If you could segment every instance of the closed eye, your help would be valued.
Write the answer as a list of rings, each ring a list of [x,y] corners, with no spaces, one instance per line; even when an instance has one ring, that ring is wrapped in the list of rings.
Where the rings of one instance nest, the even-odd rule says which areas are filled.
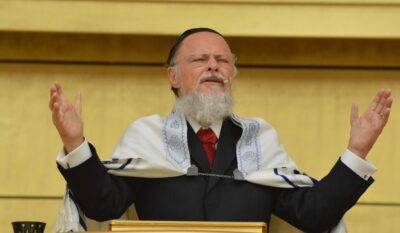
[[[200,62],[205,61],[207,60],[204,58],[196,58],[191,61],[196,62],[202,61]]]

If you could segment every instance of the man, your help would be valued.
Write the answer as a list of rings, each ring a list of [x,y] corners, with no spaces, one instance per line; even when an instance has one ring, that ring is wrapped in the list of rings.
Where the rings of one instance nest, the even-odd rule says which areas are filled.
[[[318,182],[299,172],[280,144],[273,128],[261,119],[243,119],[231,113],[232,100],[230,95],[231,85],[236,73],[235,58],[223,37],[216,31],[206,28],[189,29],[182,34],[172,48],[167,61],[167,72],[171,87],[177,97],[176,106],[169,117],[151,116],[137,120],[127,130],[109,161],[104,166],[100,161],[93,146],[86,141],[83,134],[83,124],[80,115],[80,95],[77,96],[75,106],[66,98],[58,84],[51,86],[50,106],[54,123],[64,144],[64,149],[57,159],[60,171],[67,181],[80,207],[87,216],[100,221],[117,218],[134,202],[140,219],[149,220],[254,221],[269,222],[271,214],[275,214],[305,232],[323,232],[336,226],[347,210],[352,207],[373,181],[371,175],[376,169],[365,158],[385,126],[390,114],[392,99],[390,90],[382,89],[377,94],[366,112],[359,116],[357,106],[353,105],[351,113],[351,133],[348,147],[328,175]]]

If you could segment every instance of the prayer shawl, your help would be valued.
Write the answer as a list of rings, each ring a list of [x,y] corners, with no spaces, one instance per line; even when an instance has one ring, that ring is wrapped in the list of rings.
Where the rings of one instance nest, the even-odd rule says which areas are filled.
[[[199,175],[197,168],[191,163],[187,139],[187,125],[184,115],[174,110],[169,116],[165,117],[154,115],[141,118],[130,125],[108,161],[103,161],[109,173],[119,176],[145,177],[150,178],[173,177],[185,175]],[[256,184],[284,188],[289,188],[313,186],[316,180],[299,171],[295,163],[288,155],[280,143],[276,132],[271,125],[259,118],[245,119],[231,114],[232,121],[241,127],[243,131],[236,147],[236,152],[238,168],[234,171],[234,179],[244,180]],[[67,190],[64,200],[64,206],[61,211],[53,232],[55,233],[86,230],[84,223],[84,216],[75,203],[71,192]],[[341,221],[337,226],[329,231],[333,233],[342,233],[346,232],[345,224]]]

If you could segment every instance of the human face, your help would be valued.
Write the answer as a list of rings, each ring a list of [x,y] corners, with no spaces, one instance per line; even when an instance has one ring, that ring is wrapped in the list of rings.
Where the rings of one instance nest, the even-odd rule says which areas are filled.
[[[167,71],[171,85],[187,95],[197,91],[198,93],[211,94],[218,94],[230,89],[234,73],[234,56],[225,40],[220,35],[209,32],[198,32],[187,37],[182,43],[177,53],[174,63],[179,68],[173,67],[169,67]],[[217,78],[217,75],[206,75],[214,72],[220,74],[221,78]]]

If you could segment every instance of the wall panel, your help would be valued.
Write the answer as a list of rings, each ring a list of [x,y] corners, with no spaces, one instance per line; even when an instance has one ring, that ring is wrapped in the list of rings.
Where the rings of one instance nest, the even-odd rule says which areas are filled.
[[[400,22],[400,5],[396,2],[379,4],[378,1],[371,2],[359,1],[347,4],[343,1],[338,2],[314,1],[310,4],[299,4],[294,1],[265,1],[258,3],[242,1],[238,3],[227,1],[215,1],[211,3],[199,1],[154,1],[150,4],[144,1],[73,1],[69,0],[59,1],[12,0],[0,1],[0,7],[3,11],[0,15],[0,31],[31,31],[48,32],[89,33],[167,35],[175,35],[187,28],[193,27],[206,26],[224,30],[224,35],[259,37],[286,37],[365,38],[399,38],[400,34],[396,22]]]
[[[147,64],[160,65],[164,64],[170,48],[177,36],[108,34],[72,33],[15,32],[0,32],[0,60],[5,61],[39,62],[44,61],[55,62],[59,61],[66,62],[78,62],[108,64],[127,64],[134,65]],[[394,68],[400,66],[400,40],[380,39],[356,39],[322,38],[260,37],[226,36],[227,40],[230,44],[233,51],[238,56],[237,65],[242,66],[254,66],[261,67],[265,66],[302,67],[363,67],[367,68],[376,67]],[[219,31],[225,35],[224,30]]]

